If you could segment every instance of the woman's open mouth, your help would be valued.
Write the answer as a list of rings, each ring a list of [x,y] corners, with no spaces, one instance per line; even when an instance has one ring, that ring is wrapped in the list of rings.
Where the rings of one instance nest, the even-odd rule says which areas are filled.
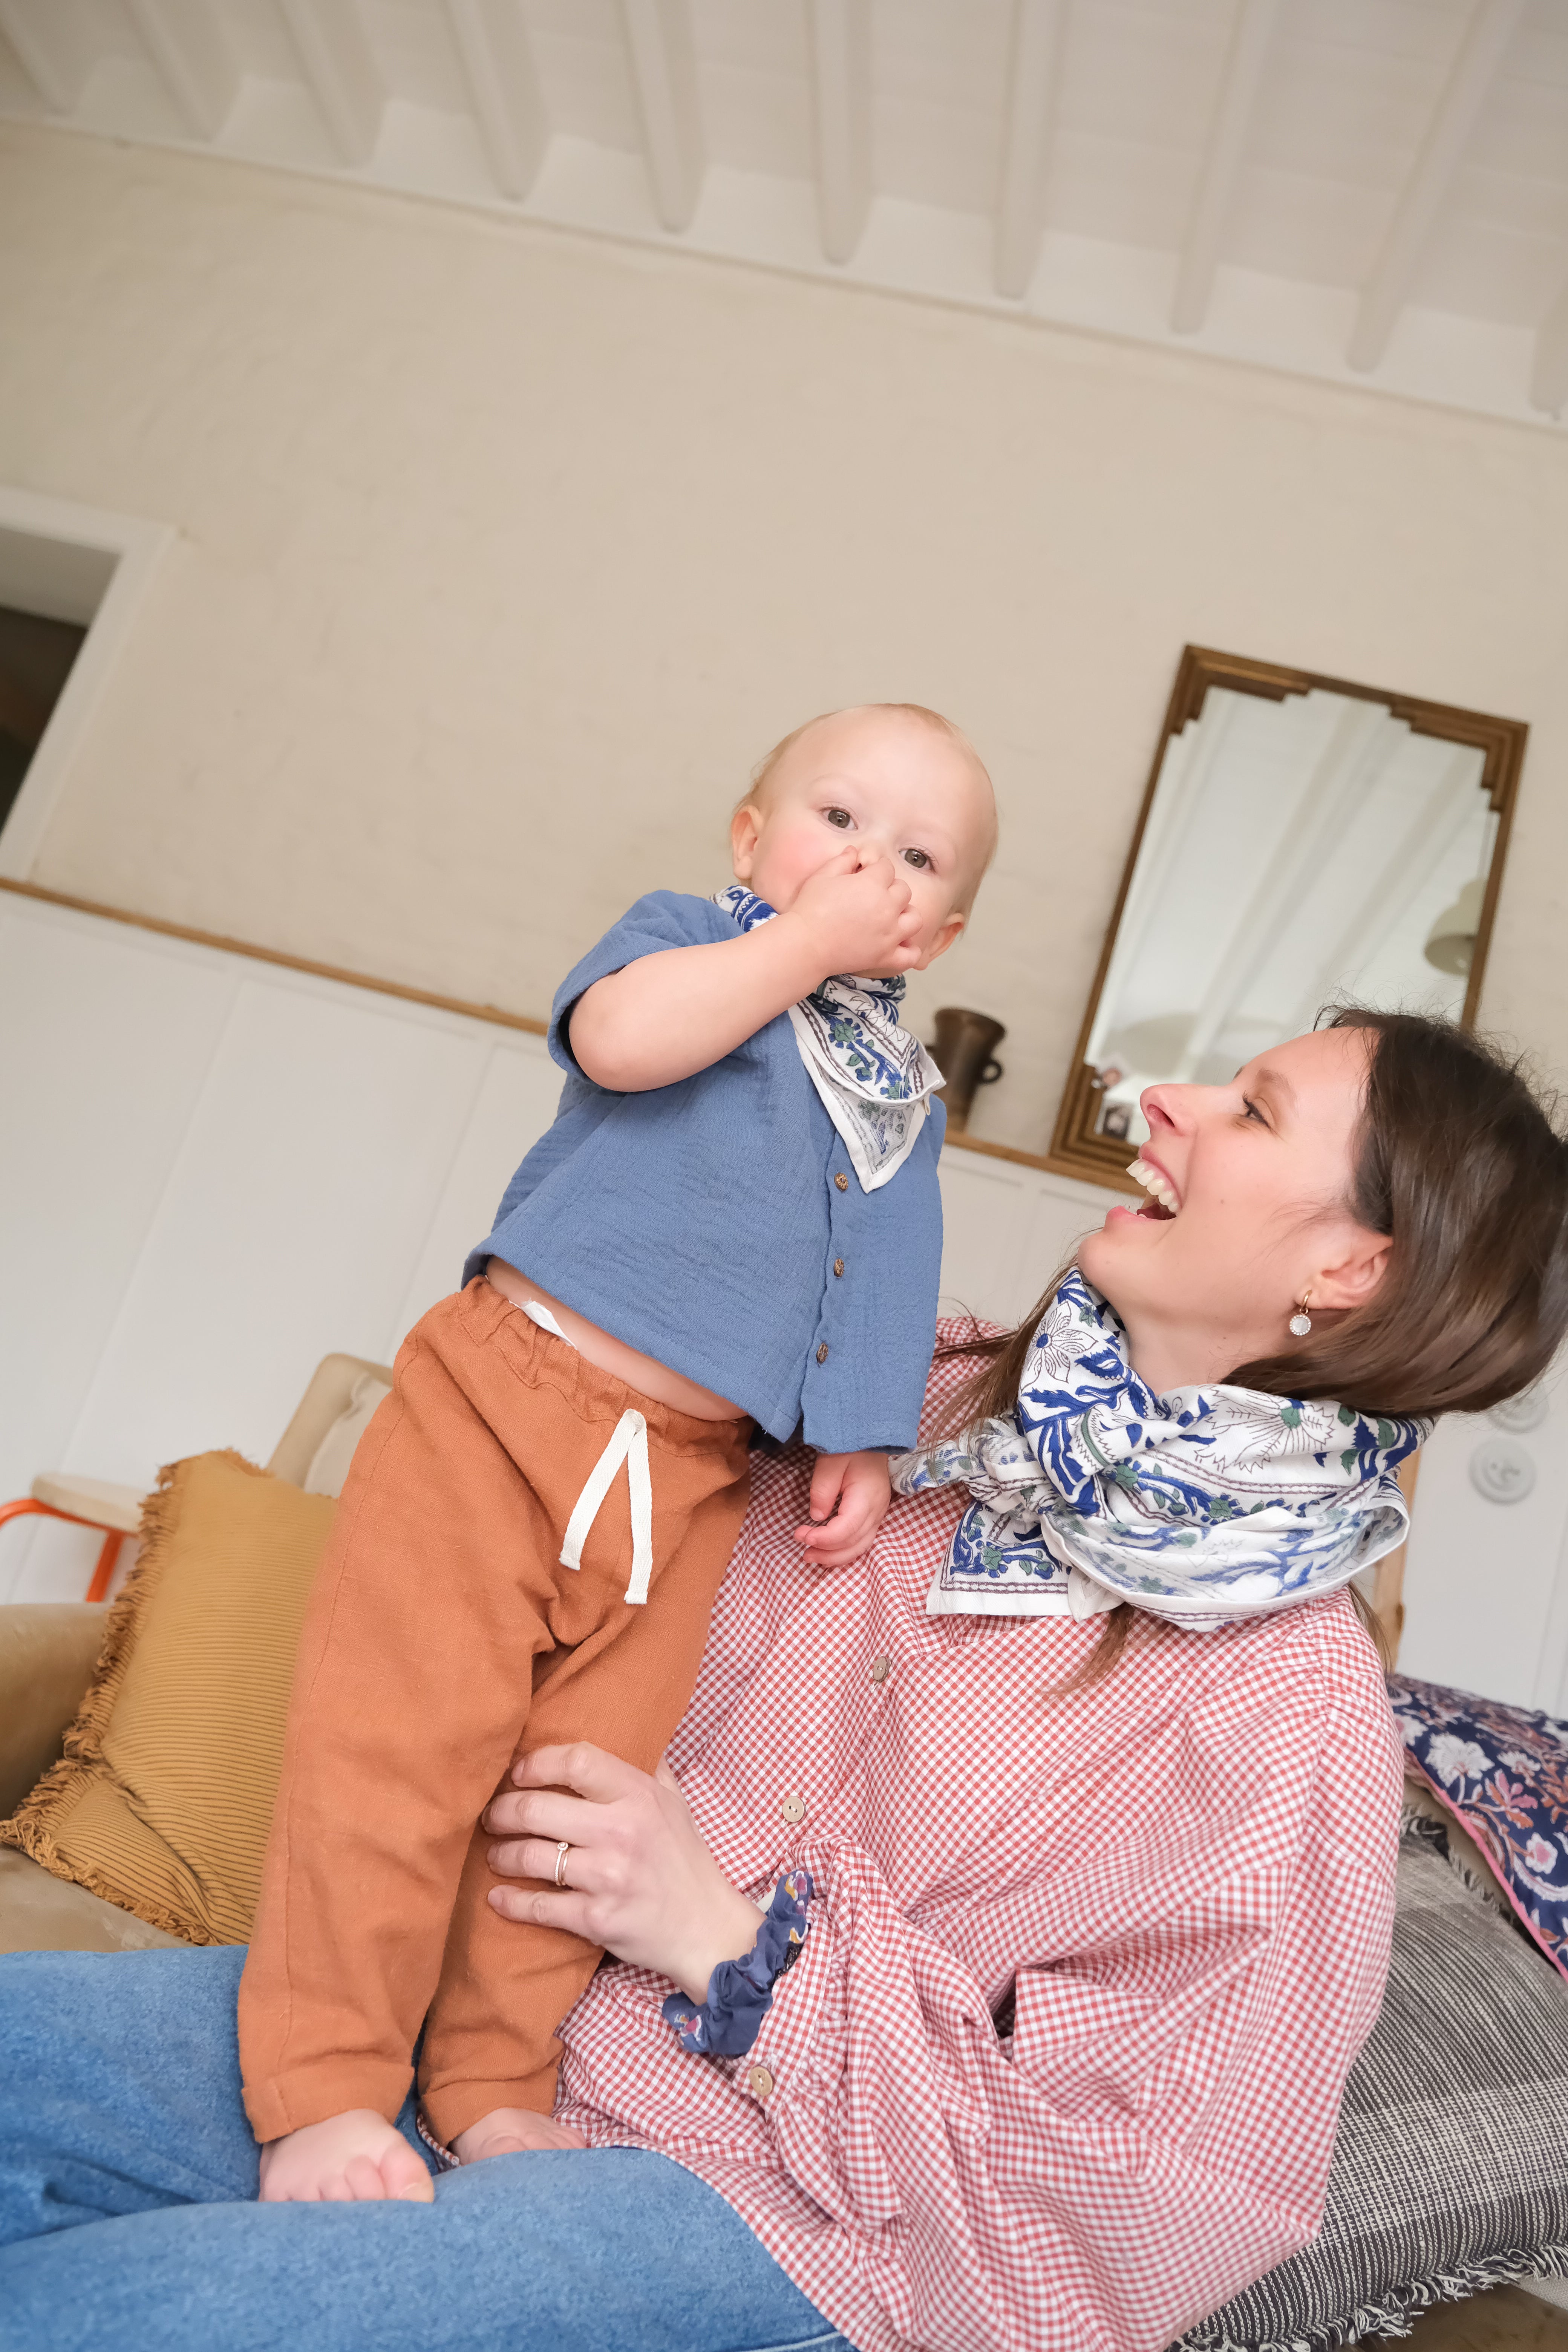
[[[1141,1156],[1130,1163],[1126,1171],[1147,1191],[1151,1197],[1137,1213],[1142,1219],[1151,1221],[1168,1221],[1179,1214],[1180,1196],[1163,1171]]]

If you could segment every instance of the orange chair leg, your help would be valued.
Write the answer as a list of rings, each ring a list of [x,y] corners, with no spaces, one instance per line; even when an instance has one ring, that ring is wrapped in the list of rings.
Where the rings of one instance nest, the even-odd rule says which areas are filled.
[[[89,1602],[100,1601],[107,1598],[109,1587],[124,1538],[121,1531],[109,1532],[100,1551],[93,1576],[85,1597]]]

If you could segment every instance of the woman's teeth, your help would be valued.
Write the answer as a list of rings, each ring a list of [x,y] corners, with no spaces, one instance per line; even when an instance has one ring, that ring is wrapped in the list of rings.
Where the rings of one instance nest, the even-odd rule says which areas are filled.
[[[1179,1213],[1180,1200],[1174,1189],[1160,1171],[1139,1158],[1129,1164],[1126,1172],[1134,1178],[1173,1218]]]

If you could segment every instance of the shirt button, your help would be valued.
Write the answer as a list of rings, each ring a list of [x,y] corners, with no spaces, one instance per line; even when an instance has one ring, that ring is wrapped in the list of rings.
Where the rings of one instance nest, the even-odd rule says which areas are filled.
[[[763,2066],[752,2066],[748,2072],[747,2080],[749,2089],[759,2101],[765,2101],[773,2088],[773,2077],[770,2070]]]
[[[824,1342],[819,1345],[816,1350],[816,1360],[819,1365],[825,1362],[828,1358],[829,1350],[827,1343]]]
[[[845,1261],[841,1257],[835,1259],[833,1271],[836,1277],[842,1277],[845,1272]]]
[[[785,1823],[795,1824],[803,1820],[805,1811],[805,1801],[797,1796],[792,1795],[784,1800],[780,1807],[781,1815]]]
[[[834,1177],[834,1184],[841,1192],[847,1190],[848,1181],[847,1174],[841,1171],[836,1173]]]
[[[875,1684],[880,1685],[886,1683],[890,1674],[891,1661],[883,1655],[873,1660],[870,1668],[870,1677]]]

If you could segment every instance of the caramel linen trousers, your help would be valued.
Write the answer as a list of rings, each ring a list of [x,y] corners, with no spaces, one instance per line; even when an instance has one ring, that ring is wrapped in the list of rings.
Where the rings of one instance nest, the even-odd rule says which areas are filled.
[[[593,1975],[601,1952],[566,1931],[503,1920],[488,1904],[487,1834],[475,1824],[519,1751],[585,1738],[650,1771],[663,1754],[694,1685],[715,1599],[748,1499],[748,1419],[704,1423],[640,1396],[535,1325],[481,1277],[425,1317],[398,1353],[394,1384],[358,1446],[304,1622],[258,1918],[238,1999],[245,2107],[258,2141],[360,2106],[394,2118],[409,2088],[416,2037],[424,2113],[443,2142],[501,2105],[551,2112],[560,2051],[554,2030]],[[646,1416],[652,1490],[653,1573],[646,1605],[626,1599],[634,1559],[626,1466],[617,1471],[582,1547],[580,1570],[560,1565],[563,1537],[585,1484],[628,1407]]]

